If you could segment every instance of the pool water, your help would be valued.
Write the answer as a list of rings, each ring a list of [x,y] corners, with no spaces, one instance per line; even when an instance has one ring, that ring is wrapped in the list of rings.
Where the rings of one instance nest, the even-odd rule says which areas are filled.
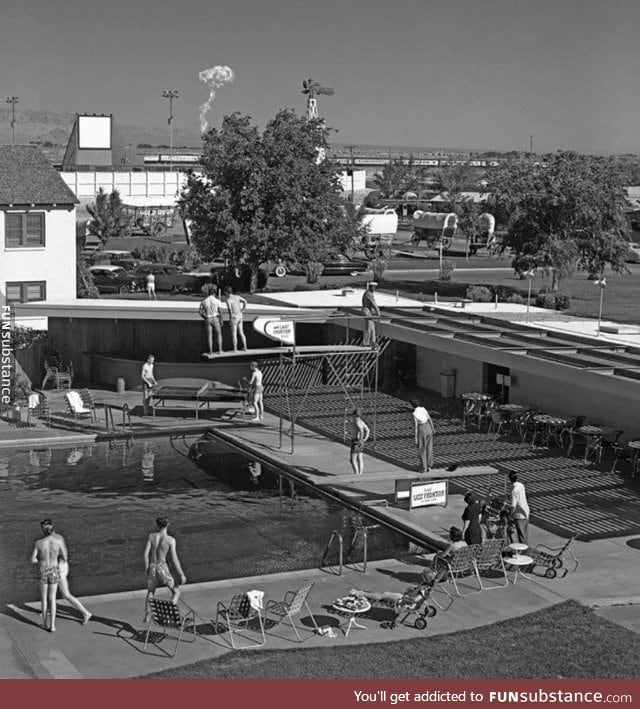
[[[318,567],[331,532],[340,528],[347,544],[356,522],[355,515],[321,494],[247,458],[213,437],[182,436],[136,441],[128,447],[119,442],[115,448],[106,442],[87,447],[0,451],[0,565],[0,603],[37,599],[37,586],[30,557],[35,539],[40,536],[39,520],[50,516],[69,547],[71,591],[78,596],[144,588],[143,555],[147,534],[155,529],[156,516],[169,516],[169,531],[177,540],[177,550],[189,583]],[[407,547],[400,536],[379,528],[369,538],[369,558],[390,558]]]

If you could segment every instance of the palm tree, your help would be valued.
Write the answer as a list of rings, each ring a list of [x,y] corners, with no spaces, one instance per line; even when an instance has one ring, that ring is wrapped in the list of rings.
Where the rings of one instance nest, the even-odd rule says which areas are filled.
[[[87,206],[87,210],[92,218],[87,225],[89,233],[99,238],[103,244],[111,237],[121,237],[130,223],[130,218],[121,200],[119,192],[115,190],[108,195],[101,187],[93,204]]]

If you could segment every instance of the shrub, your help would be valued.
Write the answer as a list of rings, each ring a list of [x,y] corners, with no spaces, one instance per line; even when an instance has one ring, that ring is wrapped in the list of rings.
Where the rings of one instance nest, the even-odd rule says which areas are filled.
[[[514,294],[514,290],[511,286],[498,285],[493,288],[494,297],[497,296],[500,302],[512,302],[511,299]]]
[[[314,261],[310,261],[305,264],[304,269],[306,276],[306,282],[310,284],[317,283],[318,279],[324,270],[324,266],[322,262]]]
[[[373,276],[375,281],[382,281],[387,267],[387,261],[383,258],[378,257],[372,262],[372,266]]]
[[[536,298],[535,303],[536,307],[551,309],[556,309],[556,295],[551,292],[540,292]]]
[[[439,279],[442,281],[450,281],[453,273],[455,269],[455,263],[449,259],[443,259]]]
[[[491,302],[492,298],[491,292],[488,287],[482,286],[472,286],[467,289],[466,293],[466,297],[474,302]]]
[[[571,297],[570,293],[563,291],[559,291],[556,295],[556,308],[559,310],[568,310],[571,306]]]
[[[510,296],[510,297],[507,302],[520,305],[525,304],[525,298],[519,294],[515,293]]]
[[[219,291],[218,286],[213,283],[204,283],[201,288],[200,291],[203,296],[206,297],[210,295],[217,295]]]

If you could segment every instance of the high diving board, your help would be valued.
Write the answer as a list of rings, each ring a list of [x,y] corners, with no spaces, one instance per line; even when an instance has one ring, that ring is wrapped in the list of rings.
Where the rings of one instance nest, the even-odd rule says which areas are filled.
[[[465,477],[495,475],[502,471],[492,466],[461,466],[452,471],[444,469],[432,469],[429,473],[421,474],[414,471],[401,470],[366,473],[360,476],[350,474],[327,476],[323,474],[322,481],[317,483],[319,487],[325,487],[343,483],[356,484],[371,482],[382,482],[400,480],[410,480],[421,481],[451,479]]]
[[[334,354],[361,353],[371,353],[376,351],[375,348],[356,345],[321,345],[281,346],[234,351],[225,351],[221,353],[214,353],[214,356],[202,355],[212,362],[217,362],[221,360],[233,358],[238,359],[252,359],[260,357],[283,354],[309,356],[322,356]]]

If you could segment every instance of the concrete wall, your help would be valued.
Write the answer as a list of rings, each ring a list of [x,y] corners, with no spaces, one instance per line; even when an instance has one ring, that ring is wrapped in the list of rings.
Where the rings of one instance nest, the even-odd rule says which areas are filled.
[[[5,211],[0,211],[0,289],[6,293],[6,282],[46,281],[46,297],[48,301],[76,299],[76,208],[68,210],[62,209],[51,209],[45,212],[45,246],[33,248],[5,248]],[[42,328],[46,327],[46,318],[16,319],[19,324],[31,327]]]
[[[472,360],[445,352],[425,349],[421,347],[416,347],[416,384],[422,388],[440,391],[440,371],[447,369],[455,371],[455,396],[459,396],[465,392],[482,390],[483,382],[483,362],[479,360]]]

